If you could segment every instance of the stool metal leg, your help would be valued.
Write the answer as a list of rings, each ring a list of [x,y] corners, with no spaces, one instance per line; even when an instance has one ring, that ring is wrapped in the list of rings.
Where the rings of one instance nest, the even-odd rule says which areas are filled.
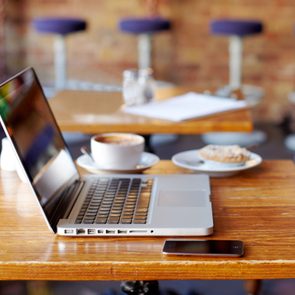
[[[62,89],[66,88],[67,74],[67,66],[66,49],[66,45],[65,38],[61,35],[57,35],[55,39],[54,46],[54,54],[55,62],[54,60],[55,68],[55,85],[56,89]]]
[[[149,68],[151,67],[152,47],[152,38],[151,34],[140,34],[138,37],[138,61],[139,69],[144,69]]]
[[[230,78],[230,85],[232,89],[240,88],[241,87],[242,75],[242,59],[243,43],[242,38],[241,38],[237,36],[232,36],[231,38],[230,36],[229,51],[230,56],[229,60],[230,74],[229,72]]]

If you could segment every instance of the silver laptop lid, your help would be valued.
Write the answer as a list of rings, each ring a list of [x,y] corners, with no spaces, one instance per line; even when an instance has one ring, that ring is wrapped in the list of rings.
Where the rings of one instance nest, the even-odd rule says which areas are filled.
[[[32,68],[28,68],[0,85],[0,105],[1,123],[7,136],[11,141],[35,192],[49,224],[55,232],[57,219],[52,217],[54,209],[59,201],[62,191],[67,187],[75,180],[79,178],[78,172],[64,141],[35,72]]]

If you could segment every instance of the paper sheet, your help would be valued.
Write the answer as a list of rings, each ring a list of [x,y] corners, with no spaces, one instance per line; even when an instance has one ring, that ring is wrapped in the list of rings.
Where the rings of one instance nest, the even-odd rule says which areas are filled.
[[[240,101],[229,98],[224,98],[191,92],[189,93],[171,98],[166,100],[160,101],[151,102],[151,103],[138,106],[126,107],[123,110],[128,113],[132,114],[173,121],[177,122],[190,119],[202,117],[218,113],[234,110],[242,109],[248,107],[247,103],[244,101]]]

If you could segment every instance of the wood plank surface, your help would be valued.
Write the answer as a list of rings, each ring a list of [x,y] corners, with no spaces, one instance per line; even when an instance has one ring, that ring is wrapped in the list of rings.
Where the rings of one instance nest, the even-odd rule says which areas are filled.
[[[0,172],[0,280],[140,280],[169,279],[173,280],[196,279],[256,279],[295,278],[295,167],[292,161],[277,160],[275,161],[265,161],[259,166],[228,178],[211,178],[212,199],[214,214],[215,230],[210,239],[242,239],[245,243],[246,249],[245,256],[241,258],[209,258],[165,256],[161,252],[165,237],[146,238],[139,237],[81,238],[59,237],[51,233],[45,224],[34,197],[27,184],[20,182],[14,172]],[[178,173],[190,173],[190,171],[175,167],[170,161],[162,161],[145,173],[157,174]]]
[[[106,132],[131,132],[143,134],[165,133],[186,134],[197,134],[209,132],[226,131],[242,131],[247,132],[252,131],[253,126],[250,111],[248,110],[239,110],[192,120],[180,122],[173,122],[142,117],[125,113],[121,109],[123,101],[121,92],[101,92],[79,91],[62,91],[49,101],[55,115],[58,123],[62,131],[82,132],[92,134]],[[162,99],[187,92],[182,88],[170,89],[158,91],[157,99]]]

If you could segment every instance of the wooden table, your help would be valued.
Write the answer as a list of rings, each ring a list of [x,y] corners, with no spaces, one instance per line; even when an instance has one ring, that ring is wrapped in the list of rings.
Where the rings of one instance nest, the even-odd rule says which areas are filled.
[[[262,279],[295,278],[295,167],[293,162],[285,160],[264,161],[260,166],[228,178],[212,178],[211,182],[215,227],[215,232],[211,239],[240,239],[245,242],[246,250],[245,256],[241,258],[208,258],[165,256],[161,252],[165,238],[158,237],[152,238],[81,238],[58,237],[49,232],[30,190],[26,184],[20,182],[14,172],[0,172],[0,280],[156,280],[227,279]],[[169,161],[162,161],[146,173],[188,173],[190,172],[176,167]]]
[[[252,131],[252,122],[249,110],[240,110],[212,116],[204,118],[175,123],[173,122],[148,118],[127,114],[121,111],[121,107],[123,102],[121,92],[101,92],[79,91],[62,91],[49,101],[57,120],[62,131],[81,132],[92,134],[104,132],[130,132],[144,134],[166,133],[185,134],[199,134],[208,132],[229,131]],[[160,89],[157,93],[157,99],[161,99],[185,93],[189,89],[179,88]]]

